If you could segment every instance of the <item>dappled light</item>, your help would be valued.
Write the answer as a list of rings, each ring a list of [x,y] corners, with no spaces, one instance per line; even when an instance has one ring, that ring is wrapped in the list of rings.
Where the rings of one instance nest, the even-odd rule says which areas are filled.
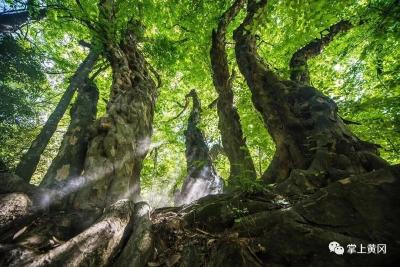
[[[176,1],[136,0],[0,0],[0,266],[71,266],[198,267],[327,266],[397,266],[400,261],[400,75],[400,6],[398,0],[331,1],[253,0],[182,0]]]
[[[194,177],[188,176],[185,181],[182,188],[183,192],[175,192],[175,205],[179,206],[185,204],[189,204],[194,201],[205,196],[210,195],[221,194],[223,191],[223,185],[221,179],[211,179],[209,174],[210,170],[207,166],[201,170],[199,177]]]

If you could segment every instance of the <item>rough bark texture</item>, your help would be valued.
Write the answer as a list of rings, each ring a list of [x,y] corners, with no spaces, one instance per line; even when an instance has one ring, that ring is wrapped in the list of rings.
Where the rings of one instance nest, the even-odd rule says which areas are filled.
[[[331,26],[327,29],[321,32],[321,38],[317,38],[313,40],[309,43],[295,52],[292,57],[290,63],[290,72],[291,70],[290,79],[293,81],[302,83],[306,84],[310,84],[310,79],[308,67],[307,62],[310,58],[314,57],[320,54],[323,48],[329,44],[334,38],[338,34],[342,32],[348,31],[352,26],[350,22],[343,20]]]
[[[145,202],[137,202],[135,206],[133,218],[133,223],[132,230],[133,231],[129,232],[130,236],[121,253],[119,254],[117,259],[113,262],[112,266],[118,267],[125,266],[139,267],[144,266],[148,266],[147,263],[152,255],[154,250],[154,243],[152,229],[152,223],[150,219],[150,213],[151,209],[149,205]]]
[[[4,238],[4,233],[6,237],[13,236],[12,229],[19,229],[28,224],[38,216],[41,212],[49,207],[49,203],[46,198],[52,197],[54,205],[59,205],[62,199],[62,195],[57,191],[50,189],[40,188],[25,181],[18,176],[12,173],[6,168],[4,164],[0,164],[0,186],[0,243]]]
[[[42,196],[45,194],[53,195],[56,196],[57,194],[51,190],[40,188],[27,182],[20,177],[10,172],[7,167],[3,163],[0,169],[0,194],[8,194],[19,193],[21,194],[15,197],[18,198],[22,197],[32,204],[31,208],[39,209],[42,204]],[[12,207],[15,203],[15,205],[20,205],[18,204],[19,200],[14,202],[10,202]],[[16,219],[21,216],[14,216]],[[25,203],[26,201],[21,201]]]
[[[93,132],[93,137],[90,141],[86,156],[83,174],[78,182],[83,188],[74,196],[73,207],[79,209],[96,209],[100,210],[121,198],[138,199],[140,191],[140,179],[139,175],[142,167],[142,161],[147,154],[152,133],[152,124],[157,91],[156,86],[149,73],[147,63],[138,48],[137,37],[134,32],[139,23],[132,21],[128,25],[128,29],[123,33],[121,43],[116,43],[113,35],[105,28],[103,44],[113,72],[113,80],[110,97],[107,107],[107,114],[94,123]],[[102,1],[100,9],[100,17],[101,25],[107,25],[113,22],[113,1]]]
[[[400,235],[398,224],[400,220],[400,207],[396,204],[400,199],[400,168],[396,166],[336,181],[325,188],[319,189],[314,193],[297,198],[286,197],[271,190],[249,193],[239,193],[232,195],[224,195],[208,196],[189,207],[177,209],[166,209],[156,210],[152,216],[156,248],[154,258],[148,266],[359,266],[396,266],[400,258],[400,246],[398,242]],[[358,252],[362,244],[366,253],[367,244],[386,244],[387,250],[386,254],[347,254],[348,244],[356,244]],[[338,242],[346,251],[342,256],[329,251],[328,244],[333,241]]]
[[[45,17],[47,12],[47,9],[40,9],[38,13],[35,17],[32,17],[29,11],[13,12],[0,14],[0,34],[3,33],[9,33],[14,31],[32,19],[37,20],[39,20]]]
[[[214,85],[218,94],[217,107],[219,119],[219,129],[221,133],[221,138],[223,146],[230,163],[230,169],[229,186],[240,186],[240,182],[247,179],[256,180],[256,174],[255,168],[244,138],[238,112],[234,105],[233,101],[232,78],[230,74],[226,51],[225,38],[227,28],[229,24],[240,10],[245,1],[243,0],[238,0],[225,12],[220,20],[217,30],[213,30],[212,37],[212,44],[210,54]]]
[[[47,239],[43,239],[39,234],[30,234],[28,230],[16,238],[14,234],[15,245],[2,253],[1,262],[1,266],[103,266],[107,266],[111,261],[126,240],[126,230],[131,228],[133,209],[133,202],[125,200],[120,200],[106,209],[101,218],[88,228],[65,242],[59,239],[54,236],[47,236],[54,242],[46,243]],[[40,234],[46,234],[46,231]],[[51,221],[46,222],[51,224]],[[64,217],[64,223],[66,222]]]
[[[268,1],[262,0],[258,3],[249,4],[247,17],[234,34],[236,42],[235,50],[239,67],[252,93],[252,100],[256,108],[261,114],[265,124],[276,145],[276,152],[270,165],[263,177],[266,183],[285,182],[281,187],[294,193],[326,185],[329,181],[343,178],[353,174],[358,174],[373,170],[388,165],[377,156],[377,147],[372,144],[362,141],[352,134],[337,113],[337,106],[331,99],[310,86],[295,82],[282,80],[277,77],[260,58],[257,53],[257,49],[255,36],[244,28],[252,23],[254,14],[262,11]]]
[[[21,158],[20,162],[16,168],[15,173],[24,180],[29,182],[32,176],[35,171],[41,155],[45,149],[50,139],[53,135],[59,122],[67,109],[76,90],[85,84],[85,79],[92,70],[99,55],[99,53],[92,49],[84,61],[80,65],[72,78],[68,87],[61,98],[55,109],[49,117],[42,129],[31,145],[27,152]]]
[[[11,193],[9,194],[0,194],[0,235],[2,235],[8,231],[13,228],[22,221],[25,222],[25,220],[33,214],[32,209],[32,202],[30,198],[26,194],[22,193]]]
[[[71,121],[66,133],[63,138],[58,154],[54,159],[42,181],[40,186],[55,188],[61,190],[72,190],[71,185],[68,184],[68,180],[81,175],[88,144],[89,132],[89,128],[96,118],[97,105],[99,93],[95,83],[87,78],[83,87],[79,88],[77,97],[75,102],[71,108],[70,113]]]
[[[210,158],[208,146],[206,144],[202,132],[197,126],[200,121],[201,113],[201,106],[200,101],[195,90],[193,90],[185,97],[191,97],[193,101],[193,106],[188,121],[187,129],[185,132],[186,149],[187,175],[185,179],[180,192],[176,194],[175,205],[187,204],[195,200],[210,194],[215,194],[222,193],[223,187],[223,180],[218,176]]]
[[[400,259],[400,231],[398,226],[400,222],[400,208],[397,204],[400,200],[400,166],[393,166],[339,180],[310,194],[306,194],[299,197],[281,195],[272,188],[254,192],[236,192],[232,194],[209,195],[189,206],[170,208],[164,208],[153,211],[149,219],[149,206],[145,203],[132,204],[128,201],[120,201],[105,210],[104,215],[93,224],[86,213],[82,218],[63,213],[52,214],[46,219],[43,215],[36,221],[15,227],[4,236],[0,234],[0,265],[5,266],[63,266],[68,264],[72,266],[324,266],[329,262],[329,266],[395,266]],[[348,244],[356,244],[359,252],[361,244],[366,249],[367,244],[386,244],[386,254],[351,254],[337,255],[329,251],[328,244],[335,240],[346,249]],[[70,228],[73,220],[81,226],[74,235]],[[24,210],[22,203],[29,207],[29,202],[21,201],[21,209],[15,209],[15,214]],[[7,201],[1,203],[8,204],[11,198],[15,201],[20,200],[10,195]],[[59,229],[49,228],[48,225],[54,225]],[[81,225],[87,222],[90,226]]]
[[[85,174],[94,174],[94,168],[100,168],[99,173],[111,176],[94,183],[96,192],[86,189],[75,198],[87,203],[91,210],[59,211],[32,214],[36,219],[12,225],[14,215],[22,217],[31,213],[32,202],[25,194],[0,195],[0,266],[7,266],[236,266],[332,266],[397,266],[400,259],[400,166],[388,166],[372,153],[363,150],[367,145],[353,136],[336,116],[334,103],[311,87],[285,81],[281,82],[257,57],[253,37],[242,28],[251,22],[253,14],[267,2],[262,0],[258,4],[250,5],[249,14],[236,34],[238,45],[236,51],[241,68],[252,91],[254,103],[262,114],[269,129],[277,145],[277,154],[271,168],[276,168],[277,161],[284,174],[278,184],[259,191],[209,195],[188,206],[167,208],[151,211],[145,202],[133,204],[130,200],[119,200],[104,209],[97,209],[109,203],[104,197],[109,193],[112,198],[121,194],[113,182],[120,181],[124,191],[130,185],[124,171],[116,167],[117,160],[128,158],[129,166],[137,168],[138,151],[136,145],[142,129],[148,134],[154,102],[154,83],[147,77],[144,61],[137,49],[132,35],[128,33],[121,45],[109,44],[110,60],[114,70],[112,101],[108,107],[108,117],[98,121],[86,160]],[[188,173],[188,179],[202,178],[203,166],[213,170],[201,131],[197,128],[201,109],[197,96],[193,90],[188,96],[194,99],[186,133]],[[338,255],[329,251],[328,244],[336,240],[347,252],[347,245],[355,244],[358,251],[369,244],[386,244],[386,253],[350,254]],[[298,177],[289,184],[300,188],[327,178],[334,180],[327,184],[323,182],[302,194],[293,194],[282,189],[281,185],[288,181],[288,177]],[[302,144],[297,136],[305,141],[308,134],[314,139],[313,149]],[[303,125],[305,114],[295,111],[302,107],[309,116],[310,124]],[[331,170],[345,163],[347,173]],[[293,129],[293,117],[298,119],[299,125]],[[110,174],[103,171],[111,164],[113,168]],[[0,163],[4,177],[10,175]],[[323,142],[322,134],[326,134],[329,142]],[[309,178],[314,175],[312,180],[301,180],[300,176]],[[119,144],[130,147],[124,150]],[[130,144],[124,138],[134,141]],[[324,176],[317,176],[322,171]]]

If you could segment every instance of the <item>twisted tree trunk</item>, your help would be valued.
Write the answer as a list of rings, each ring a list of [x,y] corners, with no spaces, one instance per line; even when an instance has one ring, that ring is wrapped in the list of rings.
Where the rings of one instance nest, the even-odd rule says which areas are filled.
[[[61,98],[55,109],[49,117],[42,129],[31,145],[27,152],[22,156],[20,161],[16,168],[15,173],[17,175],[26,181],[29,182],[35,171],[41,155],[45,149],[50,139],[56,130],[59,122],[63,116],[69,105],[76,90],[85,84],[85,79],[92,70],[99,55],[99,52],[92,48],[85,60],[81,63],[76,72],[72,78],[68,87]]]
[[[78,95],[75,102],[70,110],[71,121],[66,133],[63,138],[58,154],[54,159],[42,181],[40,186],[56,188],[59,190],[70,190],[68,184],[68,180],[81,175],[88,144],[89,132],[89,128],[96,119],[97,105],[99,94],[98,90],[94,82],[88,78],[86,78],[85,85],[78,89]]]
[[[263,178],[267,183],[282,182],[286,180],[284,184],[285,190],[296,192],[323,186],[330,181],[346,177],[352,174],[359,174],[386,166],[386,162],[377,156],[377,146],[358,139],[347,127],[337,113],[337,107],[335,102],[312,87],[301,83],[282,80],[276,76],[258,56],[255,36],[245,27],[252,23],[254,15],[265,7],[267,0],[262,0],[258,3],[253,2],[249,5],[247,15],[244,21],[234,33],[236,44],[235,48],[238,65],[252,93],[252,100],[256,108],[262,115],[264,122],[276,145],[276,151],[272,161]]]
[[[148,69],[149,64],[145,60],[142,53],[138,48],[137,37],[134,31],[140,25],[134,21],[130,21],[127,29],[122,36],[120,43],[116,43],[113,35],[108,27],[103,29],[105,38],[103,42],[107,57],[111,65],[113,76],[110,98],[107,107],[107,113],[95,123],[93,137],[90,142],[86,155],[83,174],[77,182],[82,187],[74,197],[73,208],[78,209],[96,209],[100,211],[105,207],[120,199],[127,198],[133,200],[138,200],[140,192],[140,173],[142,166],[142,162],[146,155],[151,141],[153,116],[157,93],[157,89]],[[101,25],[107,25],[114,22],[113,9],[113,1],[101,1],[100,10],[100,19]]]
[[[124,139],[125,150],[121,150],[122,159],[134,157],[125,167],[135,165],[140,156],[137,145],[140,127],[149,125],[148,116],[152,116],[155,88],[146,71],[144,62],[131,32],[127,31],[121,45],[108,44],[109,57],[114,71],[112,99],[107,110],[109,119],[99,119],[86,159],[84,175],[93,173],[96,166],[102,175],[103,165],[88,163],[100,163],[115,166],[109,179],[103,175],[97,181],[92,181],[99,195],[87,188],[74,199],[89,202],[78,206],[93,208],[89,210],[59,211],[49,214],[37,214],[35,222],[12,228],[4,236],[0,230],[0,265],[11,266],[160,266],[325,266],[328,261],[331,266],[396,266],[400,253],[400,209],[397,204],[400,200],[400,166],[385,166],[381,169],[354,175],[333,182],[322,188],[315,188],[315,193],[300,195],[282,195],[277,187],[250,192],[235,192],[229,195],[209,195],[188,206],[168,208],[151,211],[146,203],[133,203],[129,200],[119,200],[109,206],[104,194],[110,193],[115,199],[119,188],[114,186],[114,182],[120,181],[126,191],[130,185],[125,170],[117,168],[116,161],[121,159],[114,149],[122,149],[116,137],[133,139],[130,144]],[[244,74],[250,86],[262,85],[267,87],[251,88],[253,95],[262,96],[258,108],[272,112],[274,107],[268,100],[277,94],[281,102],[274,102],[282,111],[281,117],[275,118],[278,112],[263,114],[267,126],[282,126],[271,130],[278,145],[282,145],[280,138],[289,138],[288,152],[302,156],[296,149],[296,135],[285,123],[275,124],[290,116],[297,96],[302,99],[301,88],[309,88],[310,98],[315,97],[316,89],[291,82],[281,82],[259,61],[251,35],[239,28],[237,53],[239,62],[247,63],[240,68],[251,68]],[[200,119],[200,102],[193,90],[188,96],[193,98],[193,109],[190,115],[186,133],[188,174],[201,174],[201,166],[210,167],[207,147],[197,126]],[[328,244],[334,240],[347,249],[346,245],[355,244],[358,251],[368,244],[386,244],[385,254],[351,255],[337,255],[329,251]],[[306,103],[312,118],[320,111],[313,128],[307,128],[313,135],[318,129],[323,133],[332,134],[333,126],[323,128],[317,123],[332,118],[324,110],[327,98],[319,94],[314,102]],[[7,205],[0,205],[0,225],[10,225],[8,214],[23,212],[30,203],[26,200],[24,205],[11,205],[16,209],[3,211]],[[348,132],[340,122],[336,121],[340,128],[329,138],[346,135],[350,149],[355,149],[359,143],[367,146]],[[250,23],[254,14],[267,3],[262,0],[257,4],[250,6],[247,17],[241,27]],[[356,150],[351,154],[345,154],[352,166],[359,161],[365,150]],[[111,0],[104,0],[102,14],[108,18]],[[7,195],[0,198],[0,204],[6,204],[16,200],[16,196]],[[314,162],[317,155],[305,155],[300,160]],[[359,165],[366,169],[362,163],[372,163],[376,156],[372,155]],[[326,152],[341,157],[338,151],[324,147]],[[337,161],[333,161],[324,167],[328,170]],[[102,215],[98,216],[97,210],[105,206]],[[292,159],[292,154],[285,154],[287,161]],[[133,121],[138,124],[129,124],[128,130],[124,125]],[[319,103],[319,109],[315,109],[315,101]],[[302,127],[296,129],[302,135]],[[116,146],[109,146],[109,141]]]
[[[229,24],[240,10],[245,1],[243,0],[238,0],[225,12],[220,20],[217,30],[213,30],[212,37],[212,44],[210,54],[214,85],[218,94],[217,107],[219,119],[219,129],[221,133],[222,144],[230,163],[230,169],[229,186],[240,186],[240,181],[251,180],[256,180],[256,173],[254,165],[243,135],[239,114],[234,106],[232,84],[233,74],[230,78],[229,68],[226,51],[225,38],[227,28]]]
[[[175,203],[177,206],[190,203],[200,198],[210,194],[217,194],[222,193],[223,187],[223,182],[216,172],[209,154],[209,150],[201,131],[197,126],[200,121],[201,115],[201,106],[200,101],[195,90],[193,90],[188,95],[187,93],[186,98],[191,97],[193,101],[193,106],[188,121],[187,129],[185,132],[186,149],[187,175],[185,179],[180,192],[176,194]]]
[[[133,208],[133,201],[138,199],[140,190],[139,175],[143,160],[149,147],[152,128],[152,121],[157,91],[154,83],[147,68],[149,66],[138,49],[136,36],[134,32],[135,22],[131,21],[120,42],[116,43],[112,35],[104,28],[104,47],[113,71],[113,82],[106,116],[96,121],[91,130],[91,137],[85,159],[82,176],[68,178],[68,182],[73,185],[71,205],[58,206],[66,209],[55,208],[47,212],[28,209],[35,222],[25,220],[25,224],[20,224],[0,236],[0,240],[5,246],[0,246],[1,264],[13,266],[36,266],[68,264],[75,266],[108,266],[115,261],[117,266],[126,264],[126,259],[118,259],[118,255],[128,255],[133,262],[147,262],[146,257],[152,253],[150,245],[148,253],[142,240],[149,235],[149,208],[139,203]],[[101,26],[113,22],[113,1],[102,1],[100,14]],[[54,195],[48,194],[41,195],[41,201],[52,203],[60,198],[60,191]],[[130,250],[122,250],[125,246],[135,248],[135,254]],[[33,223],[37,227],[30,227]]]

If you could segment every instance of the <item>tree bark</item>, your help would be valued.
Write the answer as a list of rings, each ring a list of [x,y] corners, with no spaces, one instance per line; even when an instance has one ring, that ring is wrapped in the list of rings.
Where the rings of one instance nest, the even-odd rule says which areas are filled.
[[[42,201],[44,195],[57,195],[57,193],[50,190],[39,188],[36,186],[28,183],[18,176],[10,172],[3,162],[0,159],[0,236],[0,240],[2,240],[5,233],[11,229],[15,229],[24,225],[32,221],[40,210],[44,208]]]
[[[16,246],[2,255],[0,264],[10,266],[84,266],[106,266],[110,264],[113,258],[126,241],[126,231],[132,228],[131,224],[134,207],[132,201],[120,200],[107,208],[102,216],[92,225],[66,242],[62,242],[56,238],[55,241],[59,243],[58,246],[47,248],[44,253],[37,249],[41,244],[36,244],[36,247],[27,245],[34,240],[29,239],[25,242],[20,241]]]
[[[139,202],[135,204],[133,218],[132,217],[133,223],[132,230],[133,231],[129,232],[130,236],[123,249],[116,259],[111,266],[121,267],[122,266],[141,267],[148,266],[147,264],[154,251],[154,244],[152,228],[152,223],[150,219],[150,213],[151,209],[149,205],[145,202]]]
[[[242,129],[238,112],[233,102],[233,97],[232,82],[233,76],[230,75],[225,43],[226,41],[226,30],[230,23],[241,9],[245,1],[243,0],[238,0],[225,12],[219,22],[217,30],[213,30],[212,35],[212,44],[210,54],[214,85],[218,94],[217,107],[219,119],[219,128],[221,135],[222,144],[230,163],[230,169],[229,186],[240,186],[241,181],[256,179],[256,171],[248,148],[246,144]]]
[[[223,180],[218,176],[210,158],[208,146],[206,144],[202,132],[197,126],[201,118],[201,106],[200,101],[194,88],[190,93],[186,95],[186,98],[191,97],[193,101],[193,106],[188,121],[188,125],[185,134],[186,149],[185,153],[187,165],[187,175],[185,179],[180,192],[175,195],[175,205],[187,204],[207,195],[212,194],[218,194],[223,192]]]
[[[276,152],[270,165],[262,177],[266,183],[282,182],[286,180],[286,189],[294,191],[308,189],[325,185],[328,181],[340,179],[352,174],[357,174],[387,166],[386,162],[377,156],[377,146],[360,140],[350,131],[337,114],[337,107],[333,100],[319,92],[313,87],[296,82],[280,80],[258,56],[255,36],[246,27],[252,24],[254,14],[261,12],[266,5],[267,0],[262,0],[258,3],[252,2],[248,7],[247,15],[243,23],[235,30],[234,37],[236,41],[235,51],[239,67],[252,93],[252,100],[256,108],[261,114],[265,124],[276,145]]]
[[[312,41],[295,52],[292,57],[289,64],[290,68],[290,79],[293,81],[306,84],[310,84],[310,79],[307,61],[311,58],[316,56],[320,54],[323,48],[327,46],[334,38],[338,34],[342,32],[346,32],[352,28],[352,25],[349,21],[342,20],[337,23],[331,26],[327,29],[321,32],[321,38],[317,38]],[[324,36],[323,33],[326,31],[327,32]]]
[[[322,266],[328,262],[333,266],[394,266],[399,259],[400,246],[397,241],[399,237],[400,210],[397,204],[400,200],[400,170],[398,165],[339,180],[303,198],[283,196],[272,189],[251,192],[237,192],[233,194],[210,195],[199,200],[196,205],[174,208],[163,208],[150,212],[148,205],[144,203],[133,204],[129,201],[119,201],[105,210],[103,216],[90,226],[71,238],[63,239],[55,233],[47,234],[47,240],[37,241],[40,236],[31,234],[29,228],[33,230],[39,226],[35,222],[32,226],[14,229],[8,241],[1,240],[0,253],[0,266],[58,266],[68,264],[74,266],[261,266],[269,265],[276,266]],[[346,253],[341,256],[329,252],[328,243],[335,241],[346,248],[346,244],[356,244],[359,252],[361,244],[366,249],[367,244],[386,244],[387,254],[375,255],[371,254],[360,257]],[[50,246],[42,247],[49,239],[53,240]],[[54,218],[48,218],[47,224],[54,222]],[[79,223],[83,223],[88,219],[84,216]]]
[[[149,64],[145,60],[142,53],[138,48],[138,42],[134,30],[141,25],[133,20],[128,23],[128,28],[122,35],[120,43],[116,43],[114,36],[108,27],[103,29],[102,40],[106,55],[112,67],[113,79],[110,96],[105,116],[96,121],[86,155],[83,174],[79,179],[78,183],[82,187],[74,197],[73,208],[78,209],[96,209],[100,210],[120,199],[127,198],[136,201],[140,196],[140,173],[142,166],[142,162],[146,155],[151,141],[153,116],[157,93],[157,89],[148,69]],[[114,23],[113,8],[113,1],[101,1],[100,8],[100,25],[108,25]]]
[[[55,109],[48,119],[38,135],[32,143],[29,149],[22,157],[14,172],[20,177],[26,181],[29,182],[32,176],[35,171],[41,155],[45,149],[50,139],[56,130],[59,122],[63,116],[70,103],[73,96],[76,90],[84,85],[86,78],[93,68],[99,55],[98,51],[92,49],[89,53],[84,61],[80,65],[72,78],[68,87],[61,98]]]
[[[68,184],[68,179],[75,178],[81,175],[88,144],[90,126],[96,120],[97,105],[99,94],[98,90],[94,82],[88,78],[86,78],[85,85],[78,89],[78,94],[75,102],[70,110],[71,121],[66,133],[63,138],[59,151],[49,168],[40,185],[44,187],[50,187],[62,191],[74,189]]]
[[[399,165],[339,180],[302,198],[282,196],[271,189],[250,193],[246,192],[208,196],[197,201],[196,205],[175,209],[167,208],[156,210],[152,213],[153,231],[156,249],[150,266],[325,266],[328,261],[330,266],[394,266],[399,259],[400,246],[397,241],[400,236],[398,225],[400,221],[400,207],[396,204],[400,199]],[[367,244],[378,244],[385,244],[388,250],[385,256],[381,251],[378,255],[366,254]],[[328,246],[331,241],[337,241],[345,250],[344,255],[339,255],[329,251]],[[363,245],[364,257],[359,257],[359,253],[351,255],[347,252],[348,244],[356,244],[358,253]]]

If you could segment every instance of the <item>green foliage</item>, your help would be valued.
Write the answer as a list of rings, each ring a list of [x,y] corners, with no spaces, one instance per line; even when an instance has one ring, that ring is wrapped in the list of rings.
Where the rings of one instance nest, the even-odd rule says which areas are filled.
[[[12,148],[17,142],[26,148],[37,130],[38,124],[42,124],[68,83],[69,78],[88,52],[77,43],[81,40],[92,42],[101,37],[102,29],[109,29],[117,41],[132,19],[140,21],[135,30],[141,32],[140,44],[148,61],[156,68],[162,79],[155,115],[152,151],[145,160],[142,175],[142,186],[145,191],[160,189],[160,192],[172,194],[182,181],[186,173],[184,132],[191,105],[179,117],[175,118],[185,107],[185,94],[195,87],[203,104],[202,120],[200,125],[209,146],[220,143],[216,107],[208,107],[217,97],[211,79],[209,52],[212,28],[216,28],[221,15],[233,1],[198,0],[163,0],[115,1],[115,21],[109,25],[99,21],[98,1],[48,0],[47,5],[52,6],[46,19],[25,28],[28,42],[24,41],[22,47],[41,54],[39,65],[24,60],[23,51],[18,54],[21,61],[0,60],[0,68],[9,72],[0,71],[0,75],[10,75],[6,78],[0,77],[2,87],[0,93],[9,99],[2,102],[1,119],[6,116],[12,132],[1,131],[10,143],[2,147],[1,157],[16,158]],[[361,138],[380,144],[383,157],[393,163],[399,163],[400,127],[399,47],[400,12],[395,0],[353,0],[335,1],[321,0],[305,1],[271,0],[265,9],[258,14],[255,23],[248,29],[257,34],[260,55],[282,77],[289,78],[288,64],[293,53],[313,39],[321,36],[324,29],[341,19],[349,19],[355,26],[350,32],[338,36],[321,54],[309,63],[312,84],[333,98],[339,104],[339,112],[343,118],[361,123],[351,127]],[[242,77],[238,73],[234,84],[235,102],[240,115],[244,133],[259,176],[263,173],[271,160],[275,149],[259,115],[252,105],[250,92]],[[99,116],[105,113],[111,79],[111,72],[109,68],[95,79],[100,89]],[[228,58],[231,69],[237,69],[232,34],[245,15],[243,10],[229,28],[227,35]],[[44,156],[40,167],[43,171],[54,155],[63,132],[69,123],[66,115],[59,128],[58,133]],[[229,164],[225,155],[220,154],[214,161],[219,174],[226,179],[229,174]],[[62,74],[40,76],[37,70],[43,69]],[[50,102],[47,106],[33,105],[38,100]],[[16,120],[23,122],[31,128],[20,127]],[[244,187],[252,188],[258,186],[244,183]],[[52,89],[48,92],[45,88],[48,83]]]
[[[395,1],[373,1],[354,13],[359,19],[353,22],[362,24],[338,39],[327,48],[321,56],[311,62],[312,80],[315,86],[331,96],[338,104],[342,117],[362,124],[353,126],[352,130],[362,139],[381,145],[381,155],[391,163],[399,163],[400,131],[400,101],[400,76],[399,71],[400,65],[397,59],[400,57],[400,25],[399,20],[400,8]]]
[[[40,123],[40,113],[46,110],[42,103],[49,94],[46,78],[44,74],[39,55],[33,49],[26,47],[24,43],[17,40],[11,36],[5,35],[0,37],[0,97],[1,101],[0,106],[0,157],[11,167],[15,166],[16,161],[22,149],[30,145],[26,140],[26,136],[33,137],[37,133],[36,129]]]

